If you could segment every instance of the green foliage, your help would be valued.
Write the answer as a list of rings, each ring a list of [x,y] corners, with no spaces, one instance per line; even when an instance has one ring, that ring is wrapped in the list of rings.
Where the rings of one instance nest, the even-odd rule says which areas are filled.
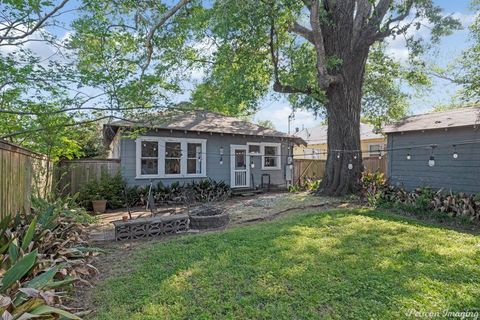
[[[308,191],[312,192],[316,191],[319,187],[321,182],[321,180],[306,178],[302,184],[297,184],[289,186],[288,191],[291,192],[297,192]]]
[[[381,206],[382,202],[382,191],[386,186],[386,181],[385,177],[383,173],[378,170],[374,172],[363,172],[362,177],[362,193],[366,198],[369,205],[374,207]]]
[[[0,314],[7,319],[28,319],[35,315],[41,315],[51,319],[61,316],[66,319],[81,319],[77,316],[62,309],[62,297],[66,289],[79,279],[78,275],[90,275],[96,271],[86,263],[91,250],[85,248],[85,241],[80,238],[81,231],[73,219],[65,214],[66,209],[55,204],[49,205],[42,200],[34,199],[35,210],[33,214],[9,216],[0,219],[0,224],[2,231],[0,235],[0,254],[2,258],[0,262]]]
[[[418,188],[409,192],[402,188],[389,185],[382,173],[377,172],[373,173],[364,172],[362,179],[362,193],[368,204],[374,207],[379,207],[394,208],[406,213],[442,221],[453,218],[463,223],[480,223],[480,197],[477,195],[468,195],[464,193],[445,193],[440,190],[435,192],[431,188],[427,187]]]
[[[276,80],[271,54],[272,50],[276,53],[278,61],[278,78],[283,85],[292,88],[298,88],[299,93],[287,91],[287,98],[294,108],[311,110],[318,114],[325,114],[326,93],[318,88],[317,53],[313,45],[302,37],[291,31],[291,25],[296,21],[310,30],[308,12],[301,1],[280,1],[268,2],[223,0],[214,2],[213,7],[205,9],[208,24],[202,24],[204,37],[215,44],[215,49],[202,52],[202,60],[208,61],[203,80],[196,88],[192,96],[193,103],[198,106],[212,106],[216,110],[232,114],[232,109],[241,114],[248,110],[255,110],[258,101],[265,97],[272,82]],[[441,8],[435,5],[432,1],[413,1],[411,13],[415,12],[413,19],[406,19],[400,22],[400,26],[392,27],[392,37],[405,37],[410,53],[408,62],[402,63],[387,55],[382,40],[373,44],[366,65],[362,104],[362,111],[365,119],[377,126],[388,121],[396,120],[406,115],[408,108],[409,92],[416,90],[417,94],[430,85],[430,79],[425,70],[422,59],[440,38],[461,27],[459,21],[443,13]],[[346,63],[343,58],[327,52],[325,59],[325,68],[333,74]],[[403,14],[408,6],[405,2],[391,2],[390,7],[386,9],[388,18]],[[423,39],[417,38],[409,31],[420,28],[428,20],[430,37]],[[334,25],[346,22],[338,21],[321,7],[320,18],[325,25]],[[276,28],[272,49],[269,36],[272,25]],[[369,41],[364,38],[358,41]]]
[[[53,200],[47,200],[43,198],[32,197],[32,209],[35,213],[42,212],[43,213],[38,221],[39,224],[46,228],[53,228],[52,222],[57,214],[72,220],[76,223],[83,224],[91,224],[97,221],[98,217],[90,215],[84,208],[78,206],[77,201],[78,193],[76,196],[63,198],[58,197]]]
[[[275,130],[275,126],[273,122],[270,120],[261,120],[257,122],[258,125],[263,127]]]
[[[202,202],[211,202],[225,200],[231,196],[231,190],[228,184],[223,181],[217,181],[210,179],[199,180],[184,184],[180,184],[179,182],[175,182],[165,187],[160,181],[153,190],[155,200],[159,203],[177,202],[181,203]]]
[[[215,319],[219,318],[238,319],[410,319],[405,310],[414,310],[427,313],[436,310],[443,313],[443,306],[451,306],[451,311],[480,310],[480,280],[478,248],[479,242],[478,236],[448,229],[375,210],[356,209],[323,211],[305,211],[274,221],[228,229],[221,232],[187,236],[135,247],[130,256],[120,249],[117,255],[122,258],[114,259],[105,280],[98,283],[93,290],[96,319],[132,319],[132,314],[139,319]],[[125,265],[135,265],[130,271],[119,274],[116,270],[124,270]]]
[[[107,200],[107,207],[111,209],[117,209],[125,206],[125,192],[126,184],[119,171],[116,175],[110,175],[107,171],[102,171],[101,174],[100,179],[96,180],[92,180],[82,186],[76,199],[81,206],[88,209],[92,209],[92,200]]]
[[[406,116],[409,108],[409,95],[405,91],[405,87],[415,88],[417,91],[430,85],[430,81],[421,68],[411,68],[411,70],[400,63],[386,53],[386,46],[381,44],[371,47],[366,66],[365,77],[363,88],[362,105],[362,111],[363,119],[375,126],[376,128],[380,128],[386,123],[402,118]]]

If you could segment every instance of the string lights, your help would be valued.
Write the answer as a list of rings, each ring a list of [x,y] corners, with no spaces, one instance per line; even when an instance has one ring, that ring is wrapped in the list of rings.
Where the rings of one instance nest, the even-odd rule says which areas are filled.
[[[404,156],[406,160],[418,159],[419,158],[414,151],[416,149],[430,150],[430,155],[426,158],[428,167],[433,167],[437,165],[435,155],[436,149],[444,149],[455,161],[461,157],[458,146],[474,144],[480,145],[480,139],[459,141],[454,144],[441,145],[437,144],[411,145],[403,147],[389,148],[380,149],[378,157],[381,160],[385,156],[392,152],[405,150],[407,151]],[[301,154],[301,156],[310,156],[317,157],[320,155],[325,155],[332,154],[335,159],[350,159],[347,165],[348,169],[352,171],[355,162],[360,156],[361,150],[332,150],[328,151],[324,150],[315,150],[314,152]],[[197,153],[199,161],[204,161],[202,154],[212,154],[219,155],[219,162],[222,166],[224,161],[224,156],[230,157],[234,155],[224,153],[224,147],[220,147],[218,152],[210,152],[202,151]],[[173,149],[181,158],[182,154],[181,150],[170,147],[160,145],[152,147],[152,150],[155,151],[164,149],[166,157]],[[278,157],[285,157],[285,163],[289,168],[293,168],[293,158],[290,149],[288,154],[279,153],[275,155]],[[142,140],[141,147],[146,147],[149,145]],[[253,168],[254,164],[250,162],[250,166]],[[350,155],[345,157],[341,155]]]
[[[431,154],[428,162],[428,166],[430,167],[434,167],[435,165],[434,149],[436,148],[436,145],[432,145],[431,148]]]
[[[456,159],[458,158],[458,154],[456,150],[456,145],[453,145],[454,152],[453,153],[453,158]]]

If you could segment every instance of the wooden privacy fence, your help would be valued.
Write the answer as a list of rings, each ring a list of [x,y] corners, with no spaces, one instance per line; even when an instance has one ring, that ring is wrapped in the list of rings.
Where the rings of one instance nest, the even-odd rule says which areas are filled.
[[[306,179],[318,180],[322,178],[325,172],[326,160],[314,159],[294,159],[294,168],[293,170],[294,184],[303,184]],[[374,172],[378,170],[386,175],[387,173],[387,160],[385,156],[380,159],[379,157],[371,157],[363,158],[364,171],[370,172]]]
[[[24,148],[5,141],[0,141],[0,217],[11,214],[16,214],[20,212],[30,212],[31,202],[31,196],[46,197],[52,188],[53,164],[46,156],[36,153]]]
[[[306,179],[310,179],[317,180],[322,178],[325,172],[325,168],[326,160],[312,159],[294,159],[293,175],[294,179],[294,184],[303,184]]]
[[[79,191],[83,185],[93,180],[98,180],[101,176],[102,172],[108,173],[110,175],[114,175],[118,173],[120,169],[120,159],[80,159],[78,160],[59,161],[56,172],[57,178],[57,188],[62,195],[73,195]]]
[[[364,170],[368,172],[374,172],[378,170],[378,171],[383,172],[386,176],[387,172],[387,158],[386,156],[382,156],[382,158],[376,157],[371,157],[363,158],[363,160]]]

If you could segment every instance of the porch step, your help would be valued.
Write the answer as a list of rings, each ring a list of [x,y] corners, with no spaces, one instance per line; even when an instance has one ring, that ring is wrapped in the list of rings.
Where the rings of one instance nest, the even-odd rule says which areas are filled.
[[[234,188],[236,189],[232,189],[232,196],[241,196],[245,197],[248,196],[253,196],[258,194],[263,193],[263,190],[256,189],[250,188]]]

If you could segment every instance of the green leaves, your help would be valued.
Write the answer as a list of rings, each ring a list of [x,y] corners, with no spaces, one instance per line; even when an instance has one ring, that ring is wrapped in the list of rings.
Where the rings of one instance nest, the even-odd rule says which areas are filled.
[[[2,285],[0,289],[0,292],[4,292],[13,284],[21,279],[25,275],[29,272],[34,265],[37,257],[37,249],[27,254],[19,260],[9,269],[5,273],[2,280]]]
[[[27,250],[27,249],[29,245],[32,240],[35,233],[35,229],[37,224],[37,217],[35,217],[30,224],[24,237],[22,243],[21,248],[23,251]]]
[[[72,314],[64,310],[49,306],[45,305],[42,305],[30,311],[31,314],[36,315],[47,315],[56,314],[61,316],[67,319],[71,319],[80,320],[82,319],[77,316]]]

